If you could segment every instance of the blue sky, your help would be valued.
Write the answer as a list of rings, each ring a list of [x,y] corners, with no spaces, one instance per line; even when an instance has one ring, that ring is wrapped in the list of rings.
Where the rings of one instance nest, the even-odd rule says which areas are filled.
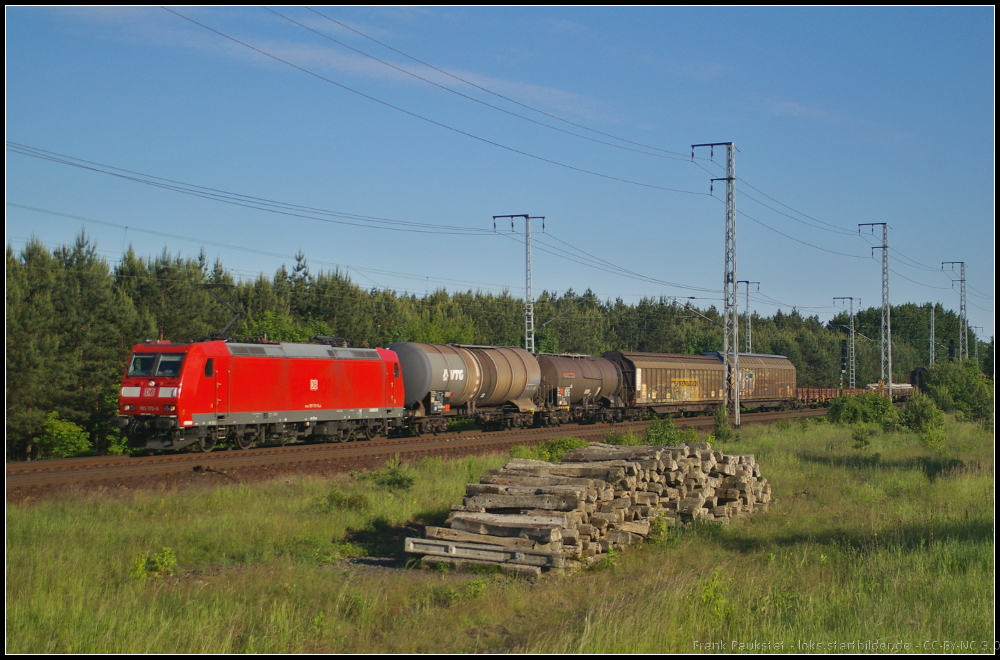
[[[70,242],[84,228],[112,263],[130,243],[140,255],[208,253],[241,277],[269,276],[301,249],[314,270],[342,267],[361,285],[421,293],[438,288],[524,292],[523,221],[494,235],[492,215],[528,213],[547,219],[533,224],[535,292],[591,289],[602,298],[635,302],[644,296],[694,296],[699,307],[722,303],[724,207],[720,183],[709,197],[709,178],[723,176],[724,150],[690,156],[693,143],[734,141],[737,147],[738,278],[762,283],[750,306],[765,315],[794,306],[825,321],[838,311],[832,298],[853,295],[865,307],[881,304],[880,262],[873,237],[858,236],[858,223],[889,222],[892,303],[936,301],[957,310],[959,295],[941,261],[966,261],[970,325],[994,333],[994,10],[990,8],[547,8],[321,8],[296,8],[176,8],[178,13],[260,50],[256,51],[160,8],[6,9],[6,220],[8,244],[19,248],[32,234],[50,246]],[[190,195],[28,155],[10,142],[133,172],[311,209],[279,214]]]

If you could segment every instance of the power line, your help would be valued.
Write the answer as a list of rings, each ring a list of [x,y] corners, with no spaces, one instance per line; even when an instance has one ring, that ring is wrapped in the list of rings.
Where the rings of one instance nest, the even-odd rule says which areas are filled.
[[[744,192],[740,195],[779,214],[807,226],[829,232],[854,236],[856,233],[838,229],[831,229],[810,223],[795,217],[771,206],[763,202]]]
[[[740,182],[750,188],[778,204],[802,216],[818,223],[826,225],[839,232],[847,234],[854,234],[854,232],[834,224],[823,221],[793,208],[769,195],[763,191],[749,183],[744,178],[740,178]]]
[[[869,259],[870,257],[865,256],[853,255],[821,247],[796,238],[782,232],[750,216],[744,212],[741,212],[741,216],[746,218],[760,225],[769,230],[793,241],[821,251],[856,259]]]
[[[676,283],[668,282],[640,274],[603,259],[574,246],[550,233],[545,233],[541,236],[545,238],[550,238],[585,256],[590,258],[599,263],[620,271],[629,276],[675,287],[711,293],[717,293],[722,291],[708,288],[696,287]]]
[[[357,95],[389,108],[453,132],[501,149],[540,161],[589,175],[647,188],[694,195],[706,195],[702,193],[641,182],[592,171],[533,154],[459,129],[395,105],[350,87],[279,57],[206,25],[166,7],[161,8],[192,23],[253,51]]]
[[[942,287],[925,284],[904,276],[898,272],[890,268],[891,272],[901,278],[915,284],[928,288],[942,290],[952,290],[952,287]]]
[[[310,7],[305,7],[310,11],[340,26],[392,51],[431,69],[501,99],[551,118],[590,132],[648,149],[683,157],[682,160],[688,160],[687,155],[683,153],[667,150],[615,136],[560,117],[516,100],[480,85],[423,61],[378,40],[348,25],[330,17]]]
[[[49,210],[10,202],[6,202],[7,206],[108,226],[153,235],[250,253],[286,259],[295,260],[294,256],[197,238],[163,232],[139,228],[132,225],[128,225]],[[363,271],[425,281],[429,276],[398,272],[381,269],[364,268],[343,264],[318,260],[309,260],[311,263],[339,268],[352,269],[359,272]],[[493,287],[500,290],[512,289],[509,285],[442,278],[429,277],[436,282],[451,284],[475,285]]]
[[[508,110],[453,89],[374,56],[269,8],[261,7],[266,10],[306,30],[393,69],[468,100],[503,113],[546,128],[596,143],[631,152],[649,156],[688,162],[688,158],[682,154],[674,155],[669,155],[651,152],[616,144],[557,127]],[[306,7],[311,11],[331,20],[319,12]]]
[[[488,235],[492,233],[484,229],[396,220],[310,207],[232,192],[169,179],[103,164],[8,141],[7,150],[17,154],[70,166],[184,194],[252,209],[343,225],[416,233],[464,235]],[[343,218],[338,221],[331,218]]]
[[[536,239],[536,250],[547,253],[562,259],[609,273],[632,279],[681,289],[712,293],[718,293],[718,290],[666,281],[633,272],[595,258],[580,257],[560,248]],[[498,234],[510,240],[516,240],[511,237],[509,232],[502,232]],[[538,242],[549,248],[537,247]]]

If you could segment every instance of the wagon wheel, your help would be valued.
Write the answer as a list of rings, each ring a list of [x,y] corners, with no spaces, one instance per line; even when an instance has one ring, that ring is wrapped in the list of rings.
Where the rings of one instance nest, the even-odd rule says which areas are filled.
[[[196,450],[207,453],[212,451],[217,444],[217,438],[214,434],[209,434],[204,437],[199,439],[195,445]]]
[[[245,450],[254,446],[256,438],[250,433],[233,432],[232,438],[237,448],[241,450]]]

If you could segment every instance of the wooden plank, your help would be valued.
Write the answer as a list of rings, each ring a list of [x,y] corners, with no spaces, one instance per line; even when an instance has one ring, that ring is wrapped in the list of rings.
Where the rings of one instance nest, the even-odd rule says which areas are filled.
[[[516,564],[450,558],[435,556],[425,556],[421,561],[421,568],[435,569],[441,564],[445,564],[453,570],[458,572],[471,571],[478,569],[496,569],[503,573],[515,575],[522,577],[533,578],[539,577],[542,571],[541,567]]]
[[[444,541],[432,539],[410,538],[405,539],[404,552],[428,556],[519,564],[543,567],[563,568],[565,563],[565,556],[563,552],[537,550],[533,551],[523,551],[511,548],[481,544]]]
[[[523,550],[558,550],[552,546],[560,542],[542,544],[530,539],[515,537],[498,536],[472,533],[456,529],[428,526],[425,530],[425,536],[429,539],[452,541],[470,543],[479,543],[513,548]]]
[[[596,491],[583,486],[567,485],[549,485],[537,486],[515,485],[487,484],[466,484],[466,494],[471,497],[478,495],[498,495],[502,494],[530,496],[537,495],[572,495],[575,500],[586,500],[589,493],[596,501]]]
[[[603,479],[584,478],[553,475],[529,475],[511,471],[503,471],[493,474],[488,474],[481,479],[480,483],[485,484],[535,486],[564,485],[581,486],[587,488],[602,488],[606,484]]]
[[[520,495],[494,494],[484,494],[465,498],[464,502],[466,506],[482,507],[487,510],[496,509],[534,509],[568,511],[582,507],[586,502],[581,502],[575,493],[566,493],[562,494]]]
[[[559,476],[611,480],[617,475],[624,476],[626,468],[634,465],[629,461],[609,461],[600,463],[590,464],[583,463],[579,464],[570,463],[548,464],[544,467],[513,467],[509,464],[503,468],[492,470],[490,474],[519,474],[529,476]]]
[[[650,529],[650,523],[647,519],[642,521],[626,522],[616,523],[615,528],[619,530],[624,531],[643,536],[648,536]]]

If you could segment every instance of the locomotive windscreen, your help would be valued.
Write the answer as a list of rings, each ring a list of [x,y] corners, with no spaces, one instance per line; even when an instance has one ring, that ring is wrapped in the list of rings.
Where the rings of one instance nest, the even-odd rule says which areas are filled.
[[[184,353],[135,353],[132,358],[127,375],[134,377],[147,377],[152,376],[174,378],[179,376],[184,356]]]

